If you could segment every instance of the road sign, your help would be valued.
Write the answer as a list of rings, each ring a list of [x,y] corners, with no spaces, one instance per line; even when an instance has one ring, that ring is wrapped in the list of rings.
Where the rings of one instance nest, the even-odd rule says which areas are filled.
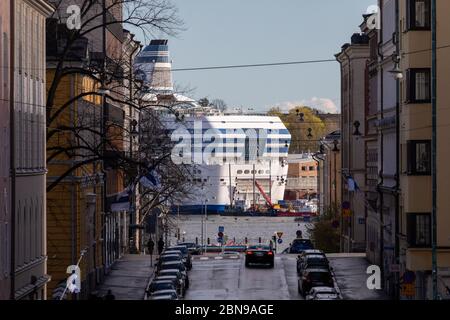
[[[351,209],[350,208],[350,202],[346,201],[345,200],[342,204],[342,209],[347,210]]]
[[[219,232],[218,235],[219,238],[223,238],[224,235],[223,232]]]
[[[217,242],[222,244],[223,242],[223,238],[219,237],[218,239],[217,237]]]
[[[283,235],[283,232],[277,232],[277,235],[279,239],[281,239]]]
[[[411,284],[415,282],[416,278],[416,276],[414,272],[410,271],[406,271],[403,275],[403,283],[407,284]]]
[[[415,285],[414,283],[408,283],[406,284],[402,284],[401,287],[401,295],[405,297],[411,297],[409,298],[415,297],[416,294]]]
[[[224,231],[224,226],[219,226],[218,228],[218,232],[223,233]]]
[[[277,240],[278,244],[282,244],[283,242],[283,240],[281,238]]]
[[[351,217],[351,210],[349,209],[343,209],[343,213],[342,211],[343,217],[349,218],[347,217]]]

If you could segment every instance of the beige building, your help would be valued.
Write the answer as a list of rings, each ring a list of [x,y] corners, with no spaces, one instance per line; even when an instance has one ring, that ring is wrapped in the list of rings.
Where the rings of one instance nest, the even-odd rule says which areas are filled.
[[[340,131],[336,131],[329,134],[321,141],[320,154],[314,157],[319,160],[318,174],[319,176],[319,212],[322,214],[330,210],[336,210],[338,215],[340,214],[341,200],[342,193],[341,192],[342,175],[341,166]]]
[[[366,68],[369,57],[369,38],[364,34],[357,34],[352,35],[351,43],[345,44],[336,56],[341,68],[341,130],[342,200],[342,209],[350,209],[350,214],[346,214],[343,220],[343,233],[341,237],[341,250],[345,252],[365,251],[366,228],[365,181],[365,142],[361,135],[365,132],[365,114],[367,83],[366,78]]]
[[[5,0],[0,2],[0,24],[1,80],[0,127],[1,133],[0,137],[2,149],[0,157],[1,171],[0,184],[2,196],[0,213],[1,217],[0,243],[0,299],[46,299],[46,285],[49,280],[46,268],[47,255],[46,246],[46,192],[45,183],[46,175],[45,152],[46,147],[45,136],[46,125],[45,110],[45,42],[46,18],[53,12],[53,8],[44,0]]]
[[[290,154],[288,157],[288,174],[284,199],[287,200],[308,199],[317,197],[318,177],[318,172],[317,168],[318,164],[312,157],[310,154]]]
[[[400,107],[401,179],[400,216],[400,259],[402,272],[409,270],[414,272],[416,276],[415,286],[416,290],[415,298],[422,299],[432,298],[432,282],[431,278],[432,262],[432,165],[431,156],[432,146],[431,89],[432,85],[431,72],[432,63],[431,38],[431,1],[421,0],[412,0],[408,1],[400,1],[400,66],[403,71],[404,76],[400,83]],[[450,10],[450,0],[437,0],[437,73],[437,186],[437,256],[439,295],[448,297],[443,284],[450,285],[450,201],[448,195],[450,188],[449,172],[450,154],[449,142],[450,134],[449,118],[450,91],[448,87],[450,80],[450,20],[447,15]]]

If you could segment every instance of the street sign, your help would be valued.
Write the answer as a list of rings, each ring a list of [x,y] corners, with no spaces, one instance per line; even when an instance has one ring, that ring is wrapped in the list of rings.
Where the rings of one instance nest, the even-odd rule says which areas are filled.
[[[277,235],[279,239],[281,239],[283,235],[283,232],[277,232]]]
[[[343,217],[347,217],[345,218],[351,217],[351,210],[349,209],[343,209],[343,212],[342,210]]]
[[[416,278],[416,276],[414,272],[410,271],[406,271],[403,275],[403,283],[407,284],[411,284],[415,282]]]
[[[278,244],[282,244],[283,242],[283,240],[281,238],[277,240]]]
[[[402,284],[401,287],[401,295],[405,297],[409,297],[410,298],[415,297],[416,294],[415,285],[414,283],[408,283],[406,284]]]
[[[347,210],[351,209],[350,208],[350,202],[346,201],[345,200],[342,204],[342,209]]]
[[[223,233],[224,231],[224,226],[219,226],[218,228],[218,232]]]

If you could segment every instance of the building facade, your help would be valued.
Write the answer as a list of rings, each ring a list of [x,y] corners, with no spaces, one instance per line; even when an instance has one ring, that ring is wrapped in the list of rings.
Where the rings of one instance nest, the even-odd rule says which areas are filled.
[[[130,200],[123,204],[117,202],[128,194],[124,188],[130,184],[130,179],[119,163],[138,149],[131,135],[131,123],[138,117],[136,111],[131,109],[134,99],[133,76],[133,61],[140,48],[130,32],[123,29],[121,23],[110,23],[122,20],[122,4],[113,5],[111,1],[105,1],[108,26],[102,24],[102,2],[95,3],[86,14],[86,19],[96,15],[90,26],[93,30],[76,40],[63,60],[63,67],[73,67],[83,71],[106,70],[104,78],[98,79],[84,72],[71,72],[55,82],[56,67],[67,39],[66,9],[73,1],[63,1],[56,12],[48,22],[50,27],[47,45],[49,49],[47,54],[48,90],[52,90],[52,84],[57,83],[50,118],[49,151],[47,155],[49,170],[47,182],[48,191],[48,228],[49,272],[52,276],[48,295],[55,299],[60,299],[67,277],[67,266],[79,264],[82,281],[80,294],[72,298],[87,298],[110,270],[114,262],[136,245],[136,236],[130,242],[130,227],[133,223],[130,214]],[[83,1],[74,1],[80,5]]]
[[[290,154],[288,157],[288,173],[285,194],[285,200],[309,199],[317,197],[318,177],[317,163],[310,154]]]
[[[412,298],[423,299],[433,298],[432,281],[432,200],[434,191],[436,198],[436,237],[438,293],[441,297],[449,297],[445,287],[450,285],[450,264],[450,203],[448,199],[449,177],[448,166],[450,154],[447,141],[450,134],[448,124],[450,96],[448,86],[450,75],[450,54],[447,46],[450,41],[450,23],[446,14],[450,9],[450,2],[443,0],[437,0],[437,60],[436,68],[437,78],[436,96],[437,124],[435,128],[437,141],[436,158],[436,168],[432,163],[432,134],[433,130],[432,119],[432,37],[431,28],[432,24],[431,1],[427,0],[399,1],[399,32],[400,67],[403,72],[403,78],[400,82],[400,145],[401,163],[400,186],[399,245],[400,273],[413,272],[415,276],[415,294]],[[432,174],[437,175],[437,189],[432,189]]]
[[[339,216],[339,209],[341,206],[341,187],[342,175],[341,166],[340,131],[336,131],[327,135],[321,142],[320,155],[315,156],[313,157],[319,161],[318,169],[319,181],[319,211],[322,215],[326,212],[333,212]]]
[[[14,0],[16,1],[2,1],[0,13],[0,47],[2,64],[1,79],[0,124],[1,132],[0,137],[2,148],[0,166],[0,185],[2,196],[0,202],[1,224],[0,239],[1,243],[0,256],[0,299],[46,299],[46,285],[50,278],[47,274],[46,221],[45,181],[46,177],[45,150],[46,146],[45,137],[46,124],[45,117],[45,19],[53,12],[53,8],[45,1]]]
[[[341,237],[341,248],[344,252],[365,251],[366,223],[365,183],[365,157],[360,155],[365,155],[365,141],[361,134],[365,132],[365,114],[367,85],[366,76],[366,68],[369,57],[369,38],[364,34],[354,34],[351,39],[351,43],[343,46],[341,52],[335,55],[341,67],[341,139],[342,191],[342,209],[347,210],[343,222],[343,233]]]

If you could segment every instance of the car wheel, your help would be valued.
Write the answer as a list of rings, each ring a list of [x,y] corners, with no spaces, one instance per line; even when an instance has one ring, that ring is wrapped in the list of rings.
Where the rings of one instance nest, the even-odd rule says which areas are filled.
[[[250,265],[248,261],[245,261],[245,267],[247,267],[247,269]]]
[[[272,261],[269,265],[270,268],[274,268],[274,262]]]
[[[298,284],[298,293],[301,294],[302,294],[300,286],[300,284]]]

